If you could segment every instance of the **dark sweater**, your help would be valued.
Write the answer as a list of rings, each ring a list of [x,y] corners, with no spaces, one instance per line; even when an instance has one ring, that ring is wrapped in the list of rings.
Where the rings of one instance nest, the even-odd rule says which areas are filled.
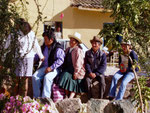
[[[107,59],[105,53],[104,53],[99,49],[95,54],[92,49],[91,49],[87,51],[85,55],[85,66],[86,72],[87,74],[91,73],[91,72],[96,74],[96,76],[98,76],[102,74],[104,74],[104,73],[106,69],[107,63]]]
[[[48,62],[48,66],[51,66],[57,59],[56,55],[56,51],[59,47],[60,48],[63,50],[63,48],[60,43],[56,42],[55,42],[50,46],[49,51]]]

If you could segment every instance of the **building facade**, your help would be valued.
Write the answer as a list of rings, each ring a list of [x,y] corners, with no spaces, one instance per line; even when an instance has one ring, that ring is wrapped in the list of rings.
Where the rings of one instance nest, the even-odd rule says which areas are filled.
[[[41,43],[43,39],[42,36],[42,34],[44,30],[49,28],[49,26],[51,27],[55,27],[55,29],[58,27],[62,28],[61,29],[62,35],[64,39],[68,38],[69,33],[70,34],[73,34],[74,32],[78,32],[81,34],[83,43],[85,43],[86,46],[90,48],[91,47],[90,40],[91,38],[92,40],[93,36],[97,35],[103,27],[104,23],[111,23],[114,21],[111,17],[110,19],[111,11],[104,11],[104,9],[102,5],[101,4],[102,0],[38,0],[40,5],[40,10],[42,10],[43,15],[43,19],[45,16],[46,18],[42,20],[44,21],[39,23],[39,28],[37,34],[37,36],[40,42]],[[33,25],[37,17],[37,9],[34,1],[32,0],[28,0],[29,4],[27,7],[28,11],[29,19],[30,24]]]

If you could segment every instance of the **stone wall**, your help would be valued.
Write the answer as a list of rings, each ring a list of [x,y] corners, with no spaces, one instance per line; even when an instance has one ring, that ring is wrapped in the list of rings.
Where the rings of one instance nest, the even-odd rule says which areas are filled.
[[[118,100],[112,101],[111,101],[103,99],[91,99],[86,103],[83,104],[80,99],[81,98],[74,98],[72,99],[65,99],[58,102],[54,104],[51,103],[53,103],[51,99],[48,101],[48,105],[50,102],[51,106],[52,104],[55,110],[56,108],[58,112],[56,113],[60,112],[58,113],[136,113],[136,109],[132,103],[128,100],[124,100],[116,101]]]

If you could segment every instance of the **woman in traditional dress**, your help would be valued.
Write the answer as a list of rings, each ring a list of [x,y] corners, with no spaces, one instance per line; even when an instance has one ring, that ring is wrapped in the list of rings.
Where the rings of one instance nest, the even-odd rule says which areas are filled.
[[[65,60],[63,66],[63,71],[60,76],[59,85],[61,88],[65,89],[66,95],[67,96],[70,98],[72,98],[77,94],[75,93],[80,93],[85,92],[84,87],[83,79],[85,75],[84,60],[84,56],[85,56],[83,51],[81,47],[79,45],[81,42],[81,35],[79,33],[75,32],[74,35],[70,35],[68,36],[70,39],[70,47],[66,49],[66,53]]]

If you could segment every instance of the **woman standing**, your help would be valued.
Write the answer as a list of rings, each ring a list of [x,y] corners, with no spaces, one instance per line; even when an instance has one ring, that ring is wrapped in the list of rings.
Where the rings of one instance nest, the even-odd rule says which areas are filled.
[[[29,77],[33,76],[32,75],[33,67],[33,60],[36,53],[37,53],[41,60],[43,61],[44,59],[44,57],[41,51],[41,49],[36,38],[35,34],[31,29],[31,27],[29,23],[24,21],[24,19],[20,19],[17,25],[19,30],[18,33],[18,39],[20,47],[19,49],[20,59],[18,59],[19,64],[16,69],[16,72],[18,85],[16,84],[18,89],[17,94],[24,94],[22,95],[27,96],[28,90],[28,81]],[[23,87],[20,86],[25,86]]]
[[[74,35],[70,35],[68,36],[70,39],[70,47],[66,49],[66,55],[65,60],[63,66],[63,71],[61,75],[60,76],[59,86],[63,88],[64,90],[65,88],[66,96],[68,96],[69,98],[73,98],[77,92],[78,93],[84,92],[83,83],[83,82],[82,78],[83,79],[85,75],[84,60],[84,53],[80,47],[79,45],[81,42],[81,36],[80,34],[76,32]]]

